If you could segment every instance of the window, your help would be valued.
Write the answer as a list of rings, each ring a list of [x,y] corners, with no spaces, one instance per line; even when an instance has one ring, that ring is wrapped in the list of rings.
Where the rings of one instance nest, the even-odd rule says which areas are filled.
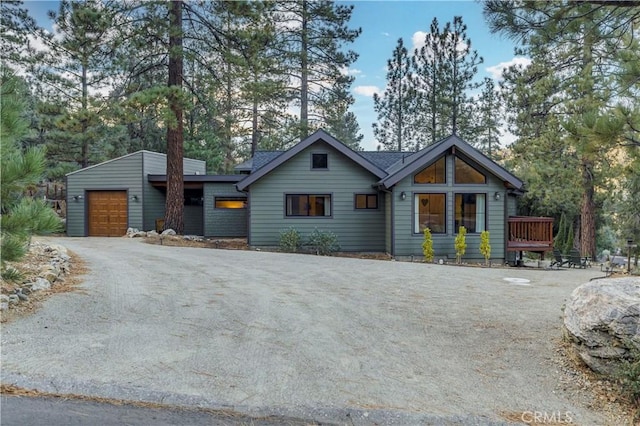
[[[377,194],[355,194],[355,209],[378,209],[378,198]]]
[[[331,195],[325,195],[287,194],[285,205],[286,216],[322,216],[326,217],[331,216]]]
[[[485,194],[455,194],[455,232],[457,232],[460,226],[464,226],[468,233],[479,233],[485,230],[486,204],[485,202],[486,196]]]
[[[474,168],[466,162],[456,156],[455,161],[455,184],[486,184],[486,176],[481,173]]]
[[[312,153],[312,169],[317,169],[321,170],[324,169],[328,169],[328,154],[324,153]]]
[[[240,197],[215,197],[214,207],[217,209],[245,209],[247,206],[247,202],[246,198]]]
[[[444,156],[443,156],[434,163],[424,169],[415,175],[414,176],[414,184],[441,184],[446,183],[446,177],[445,168],[446,160]]]
[[[446,198],[445,194],[416,194],[414,201],[414,233],[422,233],[427,226],[433,233],[446,233]]]

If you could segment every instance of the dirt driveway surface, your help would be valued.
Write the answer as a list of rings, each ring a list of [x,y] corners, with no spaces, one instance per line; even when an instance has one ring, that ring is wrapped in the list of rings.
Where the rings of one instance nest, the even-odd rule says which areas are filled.
[[[84,258],[91,269],[80,291],[52,296],[37,313],[2,327],[2,382],[46,391],[230,409],[249,414],[278,414],[324,422],[356,424],[505,424],[501,413],[538,412],[566,416],[581,426],[607,423],[599,414],[572,401],[558,386],[558,372],[552,358],[561,330],[561,306],[576,286],[601,273],[597,270],[572,270],[490,269],[273,253],[156,246],[125,238],[50,238],[52,242],[66,246]]]

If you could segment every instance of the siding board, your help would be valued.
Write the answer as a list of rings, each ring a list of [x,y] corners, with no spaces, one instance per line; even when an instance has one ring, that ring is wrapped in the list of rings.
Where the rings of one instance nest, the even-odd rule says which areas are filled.
[[[250,186],[251,198],[250,215],[251,245],[256,246],[278,246],[280,232],[290,227],[296,228],[302,235],[304,240],[316,228],[322,231],[331,231],[337,235],[342,251],[384,251],[385,247],[384,215],[385,205],[383,194],[378,194],[378,210],[355,210],[354,205],[354,193],[375,193],[372,187],[378,180],[375,176],[324,142],[320,141],[309,147]],[[332,194],[332,217],[315,217],[293,218],[285,216],[284,200],[287,193],[316,194]],[[320,171],[310,169],[310,158],[313,151],[328,152],[329,169]]]

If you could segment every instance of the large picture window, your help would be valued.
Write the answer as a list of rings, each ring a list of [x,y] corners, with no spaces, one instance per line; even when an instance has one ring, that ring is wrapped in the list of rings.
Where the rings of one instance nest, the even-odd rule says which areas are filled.
[[[477,170],[469,164],[456,156],[455,161],[455,184],[486,184],[486,176]]]
[[[331,195],[327,194],[314,195],[308,194],[287,194],[285,198],[285,206],[286,216],[295,217],[318,216],[322,216],[326,217],[331,216]]]
[[[432,164],[427,167],[419,172],[414,176],[414,184],[441,184],[446,183],[446,171],[445,166],[446,164],[445,157],[443,156]]]
[[[455,230],[456,233],[460,226],[464,226],[468,233],[479,233],[485,230],[486,216],[486,198],[485,194],[455,194]]]
[[[414,205],[414,233],[422,233],[427,226],[433,233],[446,233],[446,198],[445,194],[415,194]]]

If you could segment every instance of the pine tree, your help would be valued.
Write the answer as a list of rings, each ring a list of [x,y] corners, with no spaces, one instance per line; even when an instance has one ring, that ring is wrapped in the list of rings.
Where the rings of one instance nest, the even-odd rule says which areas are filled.
[[[403,149],[415,149],[417,144],[414,124],[416,103],[416,95],[411,83],[411,62],[401,37],[394,50],[392,58],[387,61],[387,83],[385,91],[382,95],[374,94],[374,109],[378,115],[378,122],[373,124],[373,131],[376,138],[387,150],[403,151]]]
[[[580,233],[574,237],[579,241],[582,254],[592,257],[596,254],[596,225],[598,213],[595,197],[598,187],[607,190],[608,180],[608,156],[619,146],[620,136],[612,138],[602,137],[599,129],[602,123],[611,123],[612,105],[628,91],[628,86],[615,85],[616,81],[610,77],[619,67],[619,52],[628,48],[628,42],[633,32],[633,16],[640,16],[640,9],[630,1],[627,5],[594,2],[566,3],[527,3],[519,4],[489,1],[485,5],[485,13],[494,31],[500,31],[523,42],[526,54],[533,59],[533,70],[525,72],[530,78],[520,80],[520,93],[527,90],[535,95],[538,107],[545,117],[540,123],[538,135],[529,133],[529,147],[539,141],[548,142],[550,133],[542,127],[550,127],[556,130],[553,144],[563,146],[568,155],[561,159],[536,146],[535,151],[539,154],[535,161],[536,167],[552,161],[574,159],[569,175],[579,179],[575,187],[580,188]],[[557,183],[564,187],[573,185],[574,179]],[[553,186],[553,179],[546,183]]]
[[[316,128],[324,125],[321,112],[317,110],[324,90],[332,90],[337,81],[344,78],[343,73],[357,58],[357,54],[351,50],[345,50],[343,46],[354,41],[362,33],[360,29],[350,29],[348,25],[353,7],[326,0],[318,1],[300,0],[288,1],[277,1],[277,12],[274,16],[280,28],[287,28],[279,32],[282,57],[289,66],[290,77],[296,83],[291,88],[300,109],[299,128],[300,139],[304,139]],[[350,75],[348,79],[350,85],[353,79]]]
[[[415,50],[411,63],[413,72],[412,79],[417,105],[415,109],[416,117],[415,127],[419,135],[418,138],[427,144],[431,144],[448,135],[444,118],[441,112],[441,106],[444,101],[445,80],[444,71],[444,65],[446,53],[445,35],[441,33],[437,18],[434,18],[430,26],[430,32],[426,34],[423,46]]]
[[[61,230],[61,222],[50,207],[44,201],[25,196],[27,186],[39,183],[45,168],[44,150],[39,147],[32,147],[22,152],[18,143],[28,130],[28,125],[23,116],[26,89],[15,76],[3,70],[1,82],[0,105],[0,171],[2,178],[0,194],[0,241],[1,267],[3,276],[9,275],[5,262],[19,260],[26,252],[32,235],[54,232]]]
[[[497,152],[500,146],[501,126],[500,120],[502,109],[501,101],[495,90],[495,86],[493,79],[486,77],[483,82],[483,89],[477,102],[478,106],[476,110],[476,138],[470,141],[482,152],[494,160],[498,160]]]

